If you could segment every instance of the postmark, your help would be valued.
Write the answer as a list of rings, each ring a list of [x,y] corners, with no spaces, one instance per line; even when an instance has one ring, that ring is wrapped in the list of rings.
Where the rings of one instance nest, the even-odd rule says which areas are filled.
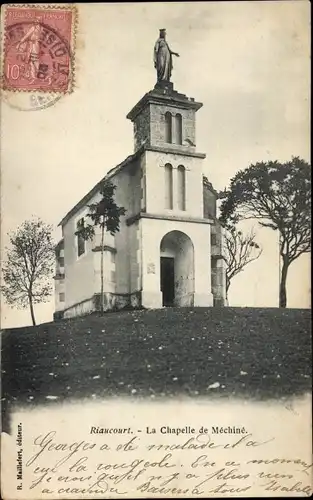
[[[2,36],[2,83],[3,99],[11,106],[24,111],[40,109],[50,106],[64,95],[73,91],[75,78],[75,44],[77,21],[77,11],[74,5],[8,5],[4,8]]]
[[[26,92],[14,92],[3,90],[1,94],[2,100],[8,105],[12,108],[21,111],[33,111],[40,110],[51,107],[65,95],[60,93],[56,93]]]

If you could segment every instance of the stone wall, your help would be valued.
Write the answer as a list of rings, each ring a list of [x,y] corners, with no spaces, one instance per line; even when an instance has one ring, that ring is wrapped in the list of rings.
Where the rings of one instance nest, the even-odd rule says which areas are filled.
[[[206,218],[215,218],[216,216],[216,205],[217,195],[214,189],[209,186],[208,185],[204,180],[203,183],[203,216]]]
[[[218,306],[222,306],[226,305],[226,265],[225,261],[222,256],[223,252],[223,230],[220,224],[216,221],[211,227],[211,259],[212,291],[214,299],[214,305]]]
[[[141,293],[137,292],[133,294],[118,294],[107,292],[104,295],[104,312],[116,311],[126,309],[137,309],[141,308]],[[54,313],[54,320],[63,319],[86,315],[90,314],[94,312],[99,312],[101,309],[101,294],[96,294],[91,297],[79,303],[75,304],[63,311]]]
[[[141,307],[141,296],[140,291],[132,294],[118,294],[108,293],[104,294],[104,311],[110,311],[128,309],[137,309]],[[94,307],[96,311],[100,311],[101,307],[101,298],[100,294],[94,295]]]
[[[196,136],[195,113],[194,109],[185,109],[168,105],[154,104],[147,104],[143,110],[138,114],[134,121],[134,149],[135,153],[144,143],[150,146],[162,147],[166,146],[170,150],[179,149],[183,151],[195,152],[196,148]],[[176,126],[174,117],[177,113],[181,115],[182,119],[182,144],[178,144],[176,140]],[[172,142],[166,142],[166,135],[165,114],[170,113],[172,117]]]
[[[138,114],[134,122],[134,153],[146,142],[150,143],[150,109],[147,105],[142,111],[142,112]]]
[[[162,146],[166,145],[169,149],[173,148],[177,149],[178,148],[183,150],[181,151],[195,151],[196,136],[195,123],[195,111],[191,109],[181,109],[177,107],[150,104],[150,138],[149,145],[154,146]],[[175,143],[175,126],[174,119],[172,120],[173,142],[168,144],[165,140],[165,115],[168,111],[174,117],[177,112],[182,115],[182,144],[180,145]]]
[[[68,308],[64,310],[63,314],[63,318],[71,318],[73,317],[87,315],[95,311],[95,305],[93,295],[92,297],[78,303],[74,304],[73,304]]]

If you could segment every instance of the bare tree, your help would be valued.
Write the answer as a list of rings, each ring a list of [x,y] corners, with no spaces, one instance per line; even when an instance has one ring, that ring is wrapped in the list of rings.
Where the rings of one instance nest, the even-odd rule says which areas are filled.
[[[223,241],[223,256],[226,263],[226,297],[228,297],[228,292],[231,284],[231,280],[239,273],[250,263],[258,259],[262,252],[262,248],[255,242],[255,233],[252,229],[249,234],[244,234],[233,226],[228,226],[225,230]]]
[[[53,289],[52,284],[52,277],[54,265],[54,246],[52,240],[52,226],[46,224],[40,219],[25,221],[15,232],[9,233],[10,245],[7,249],[7,258],[2,267],[2,272],[4,284],[1,286],[1,290],[7,302],[11,306],[15,306],[25,308],[29,305],[33,325],[36,325],[34,310],[34,304],[48,301]]]
[[[311,166],[305,161],[298,157],[294,157],[286,163],[274,162],[259,162],[237,173],[230,183],[230,188],[223,193],[220,220],[223,225],[227,223],[235,224],[241,220],[248,219],[257,219],[261,226],[269,228],[279,233],[279,249],[282,262],[280,282],[279,301],[280,307],[286,307],[287,301],[286,283],[289,266],[304,253],[310,252],[311,248]]]

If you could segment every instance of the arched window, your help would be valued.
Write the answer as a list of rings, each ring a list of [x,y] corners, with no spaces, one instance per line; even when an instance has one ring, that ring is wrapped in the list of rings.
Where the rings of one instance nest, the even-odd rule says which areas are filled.
[[[185,167],[181,165],[177,168],[177,191],[178,189],[177,195],[178,209],[181,210],[186,210],[186,174]]]
[[[175,136],[176,141],[175,142],[180,145],[182,144],[182,115],[177,113],[175,117],[175,126],[176,138]]]
[[[165,142],[170,143],[172,143],[172,116],[170,112],[166,112],[165,115]]]
[[[165,168],[165,208],[169,209],[173,209],[173,169],[171,164],[166,164],[164,168]]]

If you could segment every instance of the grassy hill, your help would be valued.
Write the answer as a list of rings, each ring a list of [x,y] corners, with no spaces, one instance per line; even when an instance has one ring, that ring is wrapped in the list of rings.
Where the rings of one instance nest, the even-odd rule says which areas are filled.
[[[192,396],[237,396],[257,399],[276,398],[311,391],[311,376],[310,311],[293,309],[223,308],[167,309],[110,313],[104,316],[94,315],[30,327],[2,331],[2,403],[5,410],[15,404],[35,404],[68,398],[125,395],[136,397],[169,397],[181,394]]]

